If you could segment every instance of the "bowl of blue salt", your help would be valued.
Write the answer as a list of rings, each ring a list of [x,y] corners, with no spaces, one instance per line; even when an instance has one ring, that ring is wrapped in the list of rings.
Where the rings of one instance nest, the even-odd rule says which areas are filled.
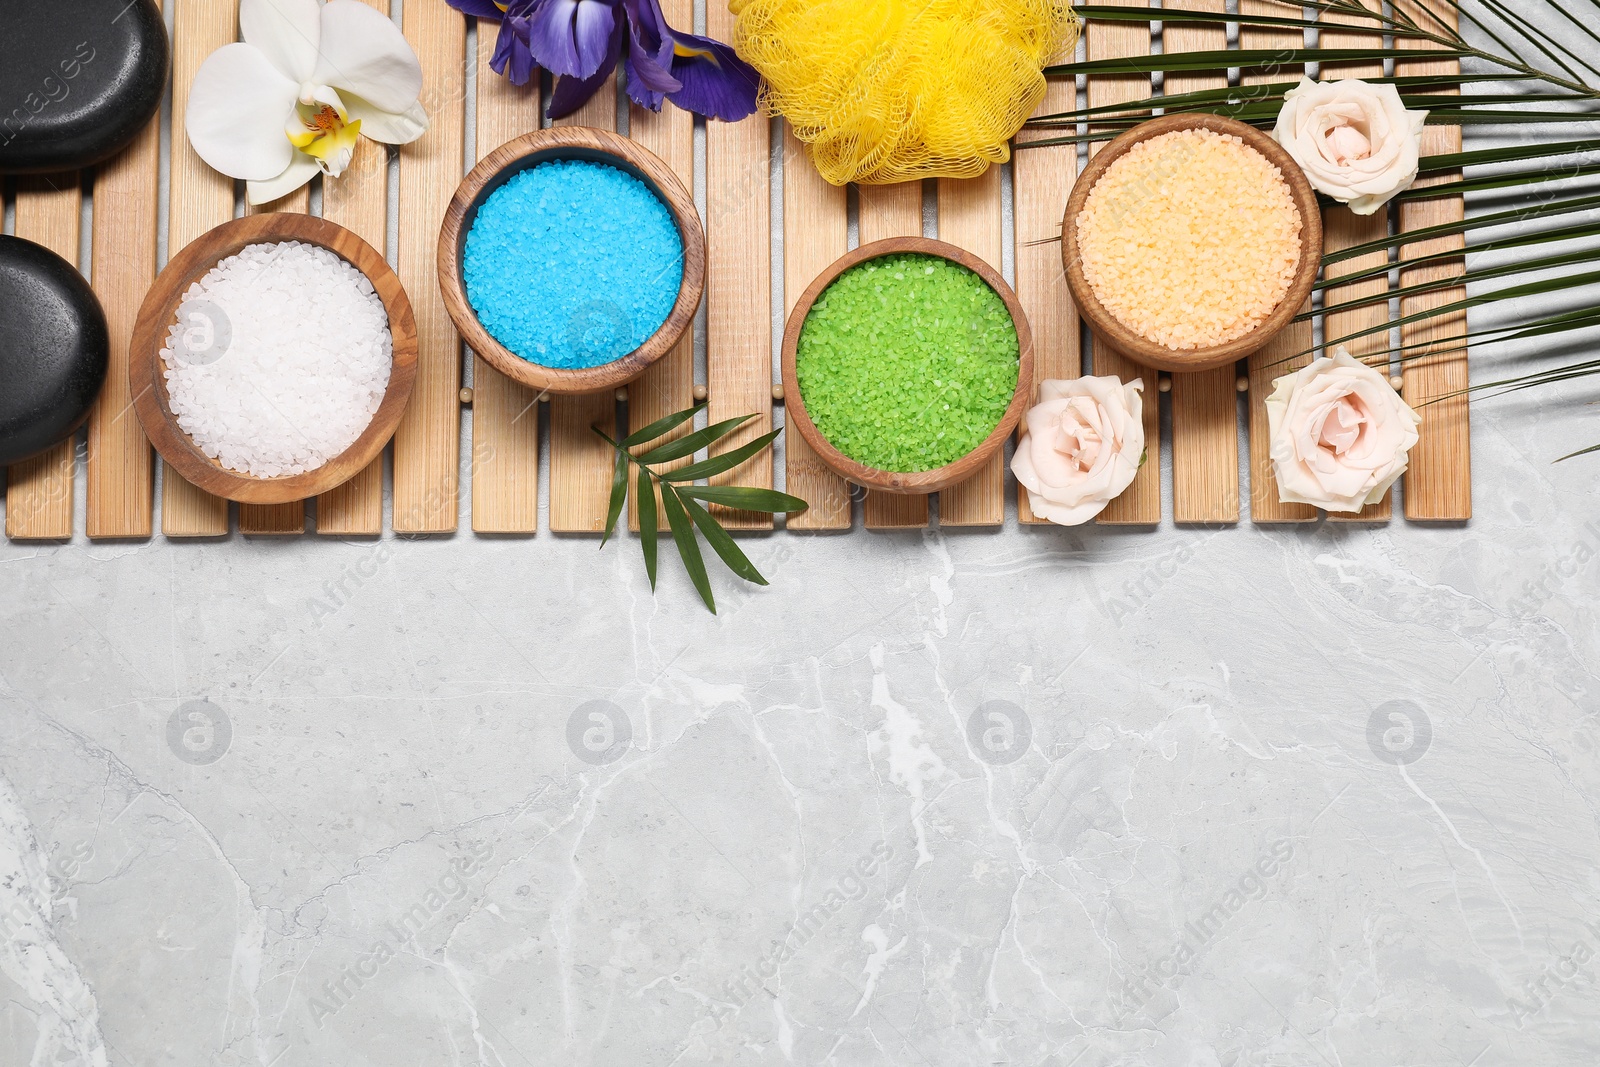
[[[608,131],[576,126],[540,130],[513,139],[487,155],[462,181],[444,217],[438,248],[438,277],[447,310],[467,344],[501,373],[531,388],[557,394],[591,393],[626,384],[671,350],[691,326],[704,289],[706,238],[691,194],[665,162],[636,143]]]

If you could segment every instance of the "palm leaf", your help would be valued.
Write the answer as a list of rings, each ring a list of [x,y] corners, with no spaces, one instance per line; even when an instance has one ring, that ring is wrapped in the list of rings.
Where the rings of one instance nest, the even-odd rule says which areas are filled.
[[[661,489],[662,504],[681,559],[695,587],[710,611],[716,613],[714,597],[709,583],[709,579],[692,524],[687,515],[683,504],[669,485],[662,484]]]
[[[651,589],[655,590],[657,581],[658,543],[658,520],[655,488],[647,469],[641,466],[638,471],[636,487],[642,553]]]
[[[640,462],[651,465],[667,462],[689,456],[713,443],[756,416],[750,414],[714,424],[644,453],[638,457]]]
[[[667,416],[644,427],[625,438],[622,442],[622,446],[631,448],[645,444],[662,436],[681,425],[692,420],[706,406],[706,402],[700,402],[689,408]]]
[[[680,497],[702,500],[739,510],[752,512],[794,514],[808,510],[809,504],[800,498],[769,489],[732,486],[685,486],[678,489]]]
[[[774,430],[745,445],[722,454],[660,475],[664,481],[681,482],[711,477],[729,471],[752,458],[768,446],[782,431]]]
[[[725,531],[702,506],[692,499],[684,499],[683,504],[692,521],[725,564],[736,574],[747,581],[764,586],[769,584],[739,547],[730,534]]]

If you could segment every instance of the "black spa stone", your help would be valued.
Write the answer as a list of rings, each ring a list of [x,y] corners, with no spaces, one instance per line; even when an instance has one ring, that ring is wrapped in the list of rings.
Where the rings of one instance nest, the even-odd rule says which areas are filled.
[[[83,276],[68,262],[40,245],[12,236],[0,235],[0,466],[35,454],[66,438],[83,422],[105,378],[109,353],[108,329],[102,308]]]
[[[127,145],[158,112],[168,75],[169,47],[162,16],[152,0],[0,0],[0,173],[35,173],[78,169],[106,160]]]

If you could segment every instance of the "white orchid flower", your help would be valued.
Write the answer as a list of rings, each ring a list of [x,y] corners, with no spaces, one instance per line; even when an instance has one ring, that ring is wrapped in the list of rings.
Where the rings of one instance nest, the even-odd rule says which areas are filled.
[[[408,144],[427,131],[427,115],[418,99],[422,85],[421,64],[401,32],[387,16],[357,0],[240,0],[239,19],[242,42],[223,46],[205,60],[192,82],[185,125],[191,145],[206,163],[223,174],[247,181],[250,204],[269,203],[301,187],[319,172],[336,178],[349,165],[358,135],[389,144]]]

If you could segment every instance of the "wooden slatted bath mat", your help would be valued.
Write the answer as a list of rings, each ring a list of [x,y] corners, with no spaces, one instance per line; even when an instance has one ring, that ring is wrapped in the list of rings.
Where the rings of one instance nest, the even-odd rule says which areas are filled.
[[[712,421],[754,412],[758,417],[718,446],[726,450],[767,431],[775,422],[771,271],[778,270],[789,307],[814,276],[847,250],[852,212],[860,241],[923,233],[929,205],[940,237],[1000,266],[1006,241],[1002,208],[1006,172],[994,167],[983,178],[844,190],[825,184],[782,123],[708,124],[704,180],[708,259],[704,386],[698,386],[691,338],[621,393],[545,399],[473,359],[470,430],[463,429],[463,347],[443,307],[434,272],[434,249],[443,209],[467,167],[467,86],[475,84],[474,159],[541,122],[537,89],[516,87],[488,70],[497,27],[485,22],[470,56],[466,20],[441,0],[412,0],[404,6],[403,29],[421,59],[430,131],[398,154],[398,245],[388,251],[415,307],[421,351],[416,391],[390,451],[389,525],[398,534],[454,531],[462,489],[470,492],[471,527],[481,533],[533,533],[538,528],[540,449],[547,450],[549,525],[557,533],[596,533],[604,525],[611,459],[590,425],[639,427],[708,395]],[[1157,376],[1083,336],[1067,293],[1055,235],[1078,165],[1075,146],[1020,150],[1011,168],[1015,286],[1035,333],[1039,377],[1071,378],[1086,371],[1145,377],[1151,461],[1099,522],[1150,527],[1162,520],[1161,449],[1170,455],[1174,522],[1237,523],[1244,493],[1255,523],[1308,522],[1319,516],[1311,507],[1278,504],[1267,455],[1264,401],[1285,357],[1309,346],[1311,326],[1301,322],[1243,367],[1174,377],[1156,392]],[[77,261],[82,187],[92,182],[91,281],[106,309],[114,345],[110,380],[90,418],[83,455],[70,442],[6,471],[6,535],[14,541],[150,537],[155,526],[155,462],[129,406],[125,353],[136,311],[157,270],[160,132],[152,125],[125,153],[91,173],[32,177],[15,181],[15,232]],[[237,37],[237,0],[165,0],[175,27],[167,254],[234,215],[238,189],[199,160],[183,135],[184,107],[195,71],[210,52]],[[312,524],[305,504],[231,507],[163,471],[158,528],[169,538],[225,537],[234,525],[244,535],[376,536],[383,531],[385,466],[380,458],[353,481],[317,499]],[[796,531],[845,531],[859,519],[868,530],[918,528],[931,522],[927,498],[855,493],[796,437],[786,439],[784,483],[813,507],[787,522]],[[1462,520],[1471,516],[1467,403],[1458,400],[1428,405],[1402,495],[1409,520]],[[389,191],[386,150],[363,141],[347,174],[323,186],[321,213],[384,250]],[[990,527],[1003,524],[1009,493],[1024,524],[1039,522],[998,458],[975,477],[939,494],[940,525]],[[669,106],[658,114],[631,107],[628,132],[692,183],[695,167],[692,117]],[[1403,392],[1414,403],[1466,383],[1466,351],[1445,347],[1405,366]],[[1143,55],[1153,46],[1148,25],[1093,23],[1084,44],[1091,60]],[[1089,77],[1087,103],[1102,106],[1144,98],[1153,90],[1145,73]],[[1339,208],[1327,213],[1327,248],[1343,248],[1383,234],[1384,215],[1359,218]],[[1456,198],[1410,202],[1399,213],[1404,231],[1459,217],[1465,206]],[[1167,27],[1161,45],[1168,52],[1221,47],[1221,27]],[[615,128],[618,96],[613,83],[570,122]],[[769,487],[777,481],[769,453],[721,480]],[[1294,31],[1245,30],[1240,48],[1277,48],[1301,42]],[[1220,70],[1168,78],[1165,91],[1180,92],[1226,84]],[[1460,333],[1459,323],[1434,321],[1403,329],[1405,344]],[[1040,115],[1076,107],[1076,86],[1052,81]],[[1424,153],[1458,151],[1460,128],[1429,126]],[[708,33],[731,40],[734,22],[721,0],[709,0]],[[1338,333],[1360,328],[1388,311],[1379,303],[1338,318]],[[775,162],[784,222],[781,254],[770,243]],[[1401,273],[1402,286],[1463,269],[1448,262]],[[1324,36],[1350,48],[1382,39],[1369,27]],[[663,0],[669,23],[692,25],[693,0]],[[1389,284],[1380,278],[1331,291],[1334,300],[1381,291]],[[1240,402],[1246,404],[1247,485],[1239,484]],[[260,210],[308,211],[311,199],[304,190]],[[1396,0],[1450,20],[1450,0]],[[1224,0],[1167,0],[1171,7],[1222,11]],[[771,525],[765,516],[730,515],[728,525],[755,530]],[[74,481],[86,469],[85,515],[76,522]],[[1346,522],[1389,519],[1388,498]],[[1402,261],[1441,250],[1420,242],[1402,247]],[[1443,60],[1396,73],[1438,73],[1455,62]],[[1435,305],[1461,298],[1460,289],[1427,295]],[[458,485],[461,448],[468,447],[467,486]],[[1271,10],[1271,0],[1240,0],[1247,10]],[[1163,441],[1161,407],[1170,410],[1170,438]],[[1350,273],[1368,264],[1354,260],[1333,269]],[[1351,67],[1330,73],[1359,76],[1375,71]],[[363,0],[381,12],[389,0]]]

